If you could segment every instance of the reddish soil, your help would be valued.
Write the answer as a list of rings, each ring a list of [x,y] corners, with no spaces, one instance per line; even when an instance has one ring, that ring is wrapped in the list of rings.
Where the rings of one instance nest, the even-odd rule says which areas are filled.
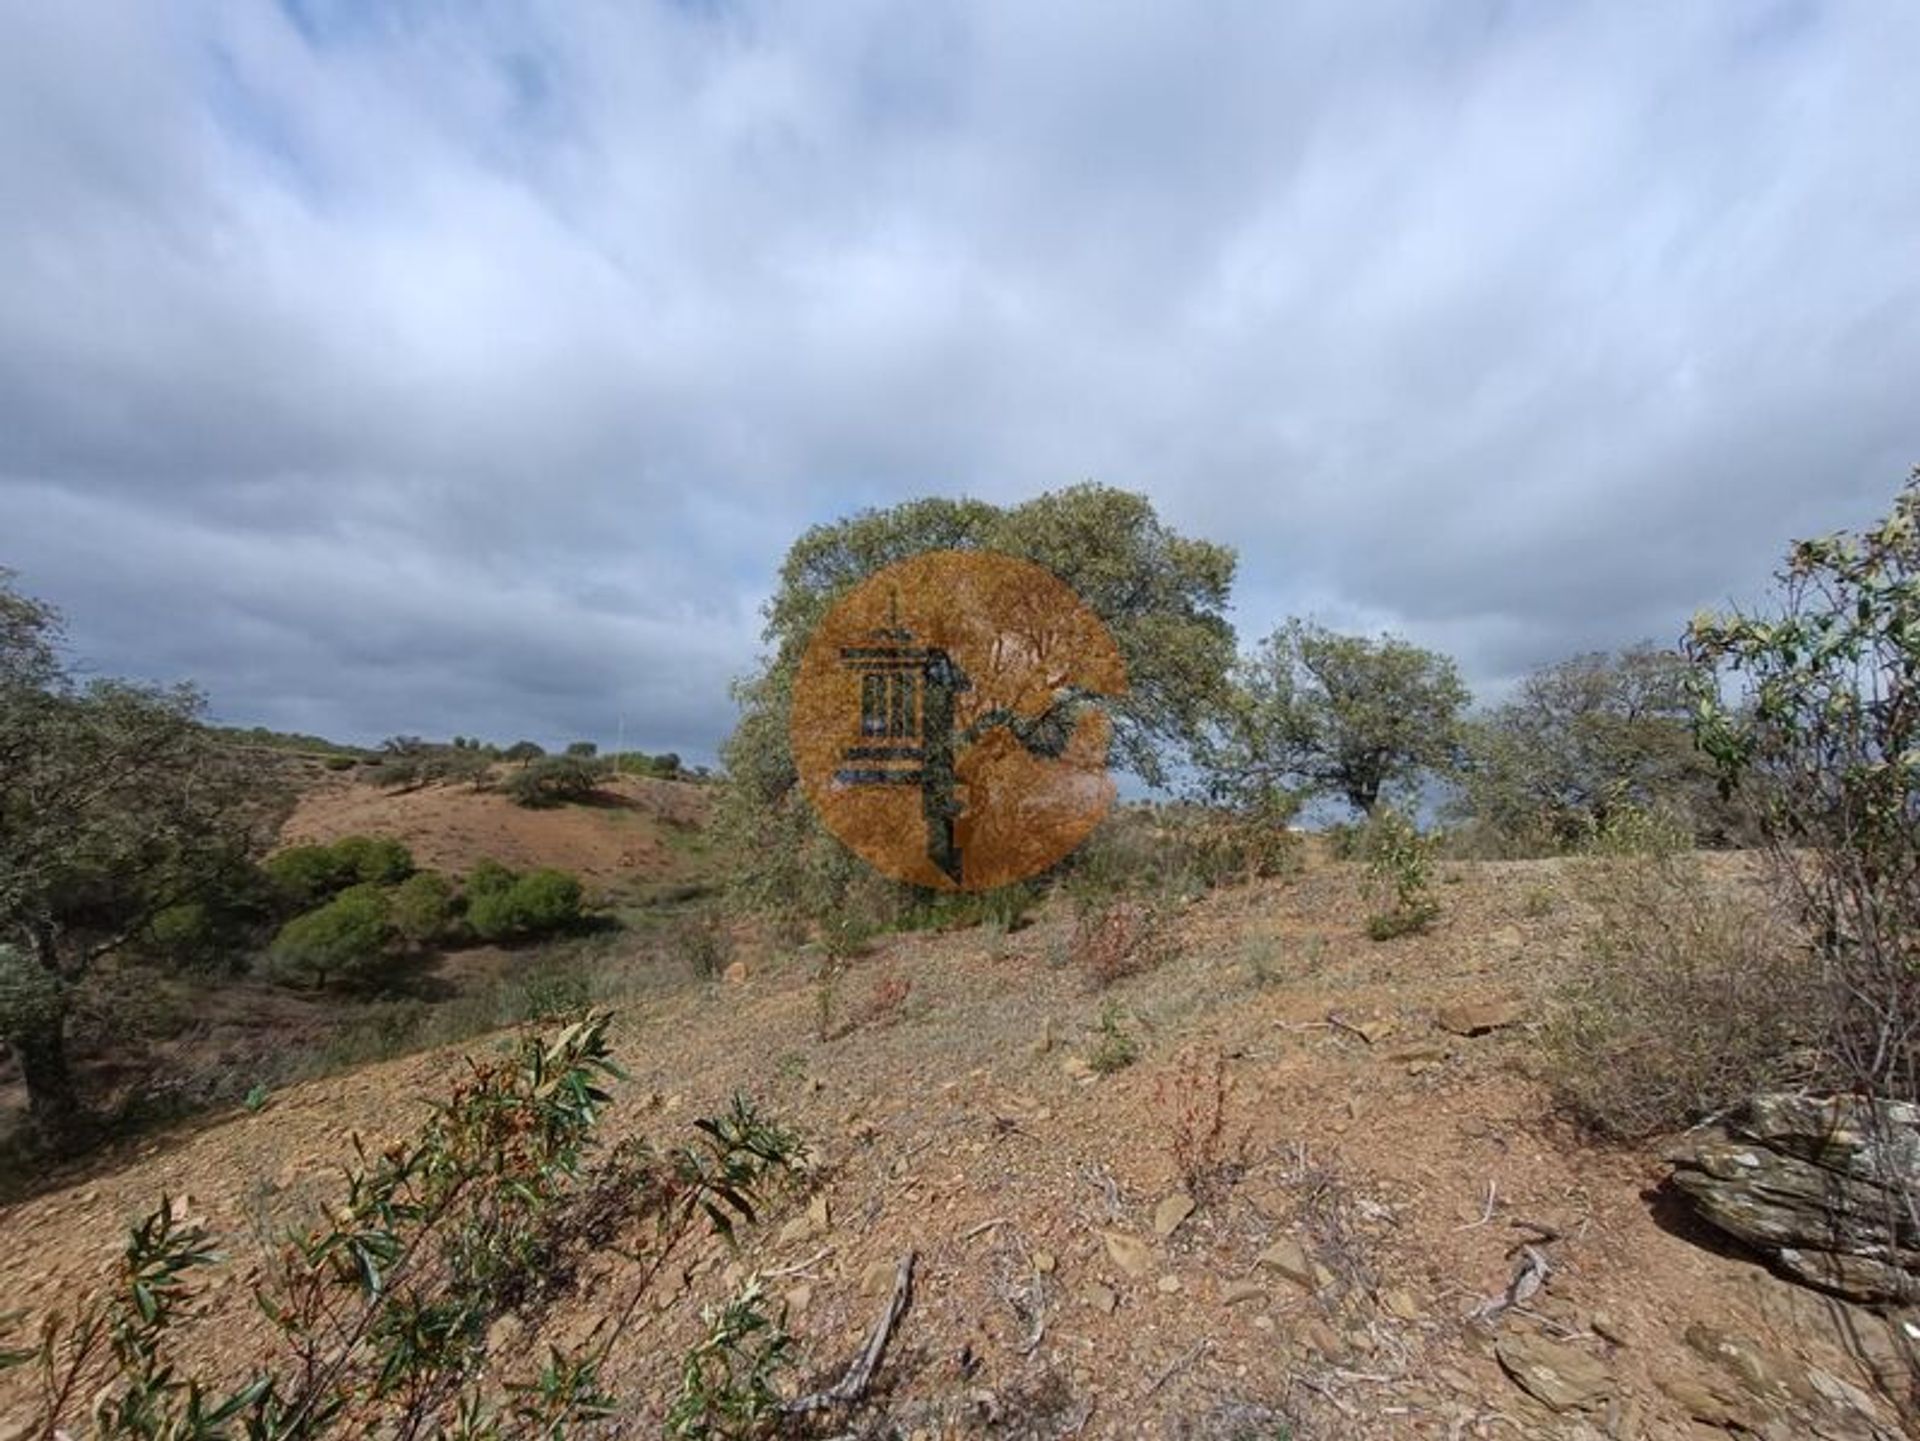
[[[707,816],[708,792],[695,784],[624,776],[607,781],[591,803],[531,809],[515,805],[499,793],[477,791],[464,784],[441,784],[408,791],[390,791],[335,775],[302,792],[282,830],[282,844],[326,843],[351,834],[393,837],[407,843],[419,865],[459,873],[488,857],[515,869],[550,865],[572,871],[604,891],[681,878],[690,868],[689,847],[700,845],[699,828]]]
[[[819,1041],[810,962],[753,954],[744,982],[664,984],[627,1004],[616,1031],[632,1079],[609,1127],[673,1138],[692,1118],[746,1089],[813,1138],[827,1224],[809,1224],[804,1191],[743,1232],[737,1257],[715,1241],[690,1254],[630,1338],[614,1380],[629,1409],[618,1434],[655,1435],[702,1305],[754,1268],[786,1299],[810,1380],[844,1368],[882,1304],[870,1287],[910,1249],[919,1255],[915,1295],[883,1364],[877,1407],[908,1436],[1569,1437],[1896,1436],[1900,1321],[1813,1294],[1691,1226],[1661,1199],[1658,1148],[1596,1149],[1551,1119],[1527,1012],[1540,973],[1579,942],[1574,866],[1543,862],[1449,866],[1434,932],[1377,945],[1365,940],[1357,878],[1348,866],[1318,865],[1302,878],[1216,893],[1181,914],[1178,958],[1097,994],[1065,959],[1069,917],[1057,906],[1003,941],[980,931],[896,939],[856,963],[836,994],[836,1014],[852,1019],[885,977],[911,983],[899,1016]],[[182,1194],[232,1243],[188,1355],[243,1366],[259,1334],[245,1286],[271,1224],[330,1194],[353,1134],[389,1135],[457,1075],[458,1052],[422,1056],[287,1090],[266,1108],[141,1147],[119,1166],[0,1212],[0,1297],[34,1310],[67,1299],[109,1265],[124,1223],[165,1191]],[[1230,1082],[1229,1135],[1244,1139],[1245,1173],[1164,1239],[1154,1233],[1154,1210],[1177,1186],[1167,1118],[1186,1061],[1221,1058]],[[1548,1410],[1504,1373],[1494,1347],[1529,1332],[1558,1339],[1605,1368],[1613,1396],[1583,1412]],[[1744,1338],[1792,1388],[1763,1403],[1685,1336],[1701,1324]],[[1517,1243],[1551,1233],[1545,1291],[1491,1323],[1473,1314],[1514,1275]],[[556,1328],[564,1342],[625,1302],[633,1268],[609,1255]],[[1106,1006],[1142,1044],[1136,1065],[1101,1078],[1083,1066]],[[1456,1001],[1517,1000],[1514,1022],[1469,1038],[1441,1029],[1435,1015]],[[1298,1286],[1255,1258],[1291,1238],[1324,1273]],[[1140,1241],[1138,1276],[1120,1267],[1106,1233]],[[1694,1419],[1727,1398],[1718,1427]]]

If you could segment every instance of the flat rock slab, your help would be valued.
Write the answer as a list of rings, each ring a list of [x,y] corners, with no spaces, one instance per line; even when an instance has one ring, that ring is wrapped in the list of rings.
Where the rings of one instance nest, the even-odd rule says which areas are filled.
[[[1109,1258],[1117,1268],[1131,1278],[1140,1279],[1151,1273],[1155,1266],[1154,1250],[1142,1240],[1120,1232],[1104,1231],[1100,1233]]]
[[[1171,1236],[1194,1212],[1196,1205],[1192,1197],[1184,1192],[1175,1192],[1163,1199],[1155,1210],[1153,1225],[1155,1232],[1163,1238]]]
[[[1615,1378],[1605,1363],[1585,1352],[1530,1332],[1518,1332],[1502,1337],[1496,1345],[1496,1355],[1502,1367],[1522,1389],[1555,1411],[1586,1410],[1598,1407],[1615,1393]]]

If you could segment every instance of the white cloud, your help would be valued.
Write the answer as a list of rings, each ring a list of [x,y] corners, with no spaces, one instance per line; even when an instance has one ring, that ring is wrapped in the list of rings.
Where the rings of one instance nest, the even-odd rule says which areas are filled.
[[[608,736],[619,713],[636,742],[707,752],[729,721],[723,681],[754,654],[752,612],[791,536],[854,505],[958,489],[1006,500],[1090,476],[1150,492],[1175,523],[1240,546],[1242,633],[1262,633],[1291,609],[1381,623],[1456,651],[1482,685],[1581,647],[1672,636],[1694,605],[1755,587],[1788,536],[1869,516],[1920,456],[1920,175],[1907,156],[1920,111],[1908,74],[1920,13],[1897,0],[1844,7],[918,5],[379,7],[14,7],[0,32],[0,558],[73,614],[78,641],[108,669],[194,674],[229,714],[370,737],[398,729]]]

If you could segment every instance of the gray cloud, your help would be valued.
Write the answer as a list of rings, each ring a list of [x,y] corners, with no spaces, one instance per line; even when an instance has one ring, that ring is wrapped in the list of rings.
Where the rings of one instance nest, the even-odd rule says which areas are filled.
[[[1238,621],[1249,640],[1295,610],[1449,647],[1486,691],[1572,649],[1674,635],[1693,607],[1755,592],[1787,537],[1869,517],[1920,456],[1920,176],[1907,153],[1920,127],[1913,6],[1359,5],[756,5],[385,6],[309,4],[13,7],[0,30],[0,559],[72,615],[77,647],[108,671],[199,678],[224,716],[368,739],[396,730],[614,739],[708,754],[731,719],[724,686],[756,653],[756,608],[792,535],[851,508],[941,490],[1010,500],[1088,476],[1149,492],[1174,523],[1241,548]]]

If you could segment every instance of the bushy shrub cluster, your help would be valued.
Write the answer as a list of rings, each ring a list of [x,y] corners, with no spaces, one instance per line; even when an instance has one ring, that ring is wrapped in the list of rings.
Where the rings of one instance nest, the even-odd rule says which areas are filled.
[[[268,975],[285,983],[317,986],[362,984],[371,979],[381,963],[391,932],[390,905],[387,893],[372,883],[362,883],[348,888],[318,907],[292,918],[276,935],[266,955]]]
[[[579,924],[584,899],[579,879],[563,870],[543,869],[522,876],[489,859],[476,864],[462,889],[441,873],[415,869],[406,847],[390,839],[351,837],[332,845],[295,847],[272,858],[267,867],[287,918],[267,949],[263,969],[272,978],[293,985],[365,987],[382,979],[397,948],[415,951],[464,940],[527,940],[552,935]]]
[[[308,908],[356,884],[392,885],[411,875],[414,868],[411,853],[403,843],[390,838],[351,836],[329,845],[304,845],[287,848],[268,858],[262,867],[286,906],[298,909]]]
[[[1592,912],[1582,950],[1548,979],[1541,1037],[1547,1077],[1564,1109],[1585,1127],[1609,1137],[1636,1139],[1684,1127],[1780,1082],[1795,1079],[1795,1051],[1822,1038],[1829,1014],[1820,969],[1777,906],[1752,886],[1733,891],[1708,879],[1697,856],[1657,842],[1636,853],[1625,836],[1616,836],[1575,872],[1574,891]]]
[[[485,940],[531,939],[565,930],[577,924],[582,913],[582,888],[577,878],[566,871],[546,867],[518,876],[502,868],[490,868],[469,878],[465,920],[476,935]]]
[[[593,756],[571,753],[531,760],[506,778],[502,788],[514,803],[531,808],[552,806],[590,798],[607,774],[607,765]]]

